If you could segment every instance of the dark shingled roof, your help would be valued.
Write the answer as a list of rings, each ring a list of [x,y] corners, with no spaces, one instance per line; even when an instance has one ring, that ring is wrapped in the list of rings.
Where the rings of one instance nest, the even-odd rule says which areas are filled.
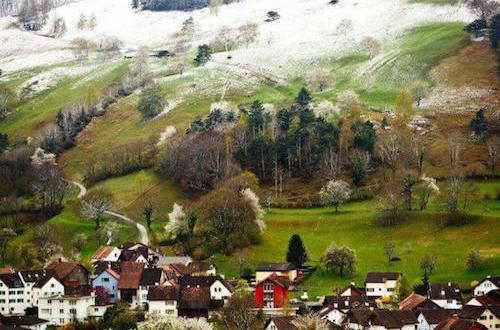
[[[226,287],[229,291],[234,292],[234,287],[221,277],[219,276],[191,276],[183,276],[179,278],[179,284],[183,287],[203,287],[210,288],[211,285],[218,280]]]
[[[429,291],[429,298],[433,300],[451,300],[453,299],[461,302],[463,298],[458,283],[449,282],[447,283],[439,283],[431,284]]]
[[[492,312],[498,319],[500,316],[500,305],[482,306],[475,306],[468,305],[464,306],[459,315],[462,318],[467,319],[476,320],[483,314],[485,310],[490,310],[491,314]]]
[[[418,322],[415,315],[412,311],[406,310],[389,310],[381,309],[376,311],[376,315],[380,325],[383,325],[386,329],[400,328],[406,325],[417,324]]]
[[[40,288],[48,282],[51,278],[56,278],[57,280],[57,275],[55,271],[50,269],[41,269],[37,270],[30,270],[20,271],[21,275],[25,282],[31,283],[35,283],[34,287]]]
[[[126,262],[122,262],[120,266],[121,269],[120,278],[118,282],[118,289],[135,289],[139,288],[140,281],[142,276],[143,268],[144,270],[144,264],[142,263]]]
[[[500,305],[500,290],[493,290],[484,295],[480,295],[472,298],[472,299],[476,299],[481,305]]]
[[[9,288],[23,288],[24,286],[20,277],[18,273],[13,273],[11,274],[1,274],[0,276],[0,280]]]
[[[463,319],[461,319],[455,316],[441,322],[435,329],[436,330],[469,330],[474,329],[483,330],[487,330],[487,328],[483,325],[473,320]]]
[[[268,320],[263,328],[267,328],[271,322],[272,321],[278,330],[297,330],[298,328],[294,325],[291,322],[297,317],[293,316],[282,316],[278,317],[273,317],[269,319]]]
[[[180,309],[209,309],[211,305],[210,298],[210,287],[188,287],[190,288],[184,287],[186,288],[182,288],[180,298]]]
[[[69,262],[58,260],[60,261],[55,261],[50,263],[47,267],[47,269],[53,270],[56,272],[58,279],[64,280],[69,274],[73,272],[74,269],[79,267],[85,271],[83,272],[89,273],[89,271],[82,265],[76,262]]]
[[[179,296],[179,288],[176,286],[154,286],[149,288],[148,295],[148,300],[151,301],[176,300],[178,300]]]
[[[289,263],[262,263],[257,265],[256,270],[256,271],[271,272],[277,271],[280,272],[284,272],[292,270],[295,270],[296,268],[293,264]]]
[[[150,286],[154,285],[161,284],[162,269],[158,268],[145,268],[142,273],[140,284],[142,286]]]
[[[363,296],[350,296],[352,297],[344,296],[326,296],[324,302],[324,306],[332,306],[342,310],[353,309],[357,309],[367,307],[376,307],[376,303],[374,299],[370,299],[366,296],[362,295]]]
[[[31,326],[49,322],[49,321],[41,319],[35,316],[0,316],[0,323],[4,325],[15,326],[17,327],[22,326]],[[18,329],[20,328],[15,328]]]
[[[499,288],[500,288],[500,276],[494,276],[490,277],[487,277],[482,280],[478,285],[486,281],[490,281],[491,282]]]
[[[383,283],[388,280],[398,280],[401,275],[401,273],[397,272],[368,272],[365,279],[365,284],[368,283]]]
[[[436,325],[449,318],[451,315],[450,311],[448,311],[444,309],[422,309],[421,313],[429,325]]]

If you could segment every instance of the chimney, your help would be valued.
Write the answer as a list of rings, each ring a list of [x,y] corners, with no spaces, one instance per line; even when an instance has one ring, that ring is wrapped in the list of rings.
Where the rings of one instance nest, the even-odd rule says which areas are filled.
[[[445,292],[443,288],[440,293],[442,295],[440,296],[445,296]]]
[[[451,282],[448,282],[448,286],[451,287]]]

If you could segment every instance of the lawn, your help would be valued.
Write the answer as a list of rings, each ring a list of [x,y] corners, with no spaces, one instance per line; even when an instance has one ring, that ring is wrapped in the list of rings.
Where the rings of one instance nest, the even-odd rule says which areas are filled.
[[[71,78],[66,78],[58,81],[57,86],[44,91],[35,97],[24,102],[14,111],[10,114],[6,120],[0,123],[0,131],[8,134],[10,141],[14,142],[23,140],[29,137],[35,137],[38,130],[42,129],[47,125],[51,123],[55,123],[57,112],[66,105],[73,102],[79,103],[83,102],[89,85],[94,84],[97,90],[101,91],[122,74],[127,67],[127,62],[122,62],[117,63],[108,63],[98,65],[96,72],[98,72],[108,65],[114,66],[113,69],[98,78],[82,84],[76,84],[83,77]],[[20,83],[16,79],[15,84]]]
[[[444,227],[438,223],[439,215],[433,210],[424,212],[412,211],[406,223],[393,227],[381,227],[375,223],[376,207],[374,200],[347,204],[338,214],[331,208],[307,209],[270,209],[265,216],[267,227],[260,244],[250,247],[245,253],[248,266],[254,268],[258,262],[285,262],[288,241],[294,233],[299,234],[303,240],[310,258],[310,264],[316,265],[321,255],[332,242],[339,246],[345,245],[355,250],[357,258],[357,272],[351,277],[342,278],[318,271],[303,283],[303,288],[308,291],[310,297],[332,293],[332,288],[346,285],[353,281],[362,286],[367,271],[401,271],[407,275],[412,283],[418,282],[422,274],[418,263],[425,254],[433,254],[437,260],[437,268],[430,281],[456,281],[466,288],[470,287],[470,282],[486,275],[500,273],[500,230],[497,225],[500,218],[500,201],[490,201],[489,212],[485,214],[482,206],[478,204],[472,211],[476,215],[470,224],[459,227]],[[466,270],[465,261],[470,248],[478,248],[485,260],[485,265],[481,271],[473,273]],[[215,255],[212,260],[218,265],[218,270],[230,277],[237,275],[238,265],[234,257]],[[384,245],[389,242],[394,243],[397,256],[401,258],[400,262],[389,263],[384,254]],[[498,182],[481,185],[482,190],[490,190],[500,185]]]

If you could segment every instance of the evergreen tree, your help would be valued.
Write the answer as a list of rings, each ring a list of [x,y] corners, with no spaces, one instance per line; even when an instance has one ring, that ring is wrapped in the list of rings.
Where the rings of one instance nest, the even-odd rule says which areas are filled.
[[[486,135],[488,128],[488,124],[484,116],[484,109],[480,109],[476,114],[475,118],[471,120],[470,126],[476,136],[480,138],[484,138]]]
[[[302,87],[300,91],[296,100],[297,104],[298,104],[303,108],[307,108],[309,105],[312,99],[312,98],[308,90],[304,87]]]
[[[7,149],[8,145],[8,137],[6,133],[4,134],[0,133],[0,155]]]
[[[302,241],[299,235],[295,234],[290,238],[286,259],[287,261],[291,263],[298,267],[302,266],[308,259],[307,253],[304,246]]]
[[[424,270],[424,274],[422,278],[422,282],[414,286],[413,289],[415,293],[426,296],[428,292],[429,288],[429,278],[426,270]]]
[[[360,150],[366,151],[373,155],[375,144],[376,136],[376,132],[374,126],[372,122],[368,120],[364,123],[358,120],[357,120],[351,128],[354,133],[354,147]]]
[[[134,9],[138,9],[139,7],[139,0],[132,0],[132,8]]]
[[[211,49],[208,45],[204,44],[199,46],[198,47],[198,51],[196,56],[194,60],[195,65],[197,66],[201,66],[208,62],[211,58],[212,54],[212,50]]]

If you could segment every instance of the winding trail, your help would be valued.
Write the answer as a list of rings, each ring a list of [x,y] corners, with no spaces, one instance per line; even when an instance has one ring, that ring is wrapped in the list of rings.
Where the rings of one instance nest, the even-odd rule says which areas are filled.
[[[149,245],[149,240],[146,228],[141,224],[129,218],[124,215],[114,212],[110,211],[106,211],[105,213],[122,221],[132,225],[136,227],[140,234],[140,243],[147,245]],[[77,197],[79,199],[83,198],[87,192],[87,188],[80,183],[75,181],[69,181],[73,184],[78,187],[80,191]]]

